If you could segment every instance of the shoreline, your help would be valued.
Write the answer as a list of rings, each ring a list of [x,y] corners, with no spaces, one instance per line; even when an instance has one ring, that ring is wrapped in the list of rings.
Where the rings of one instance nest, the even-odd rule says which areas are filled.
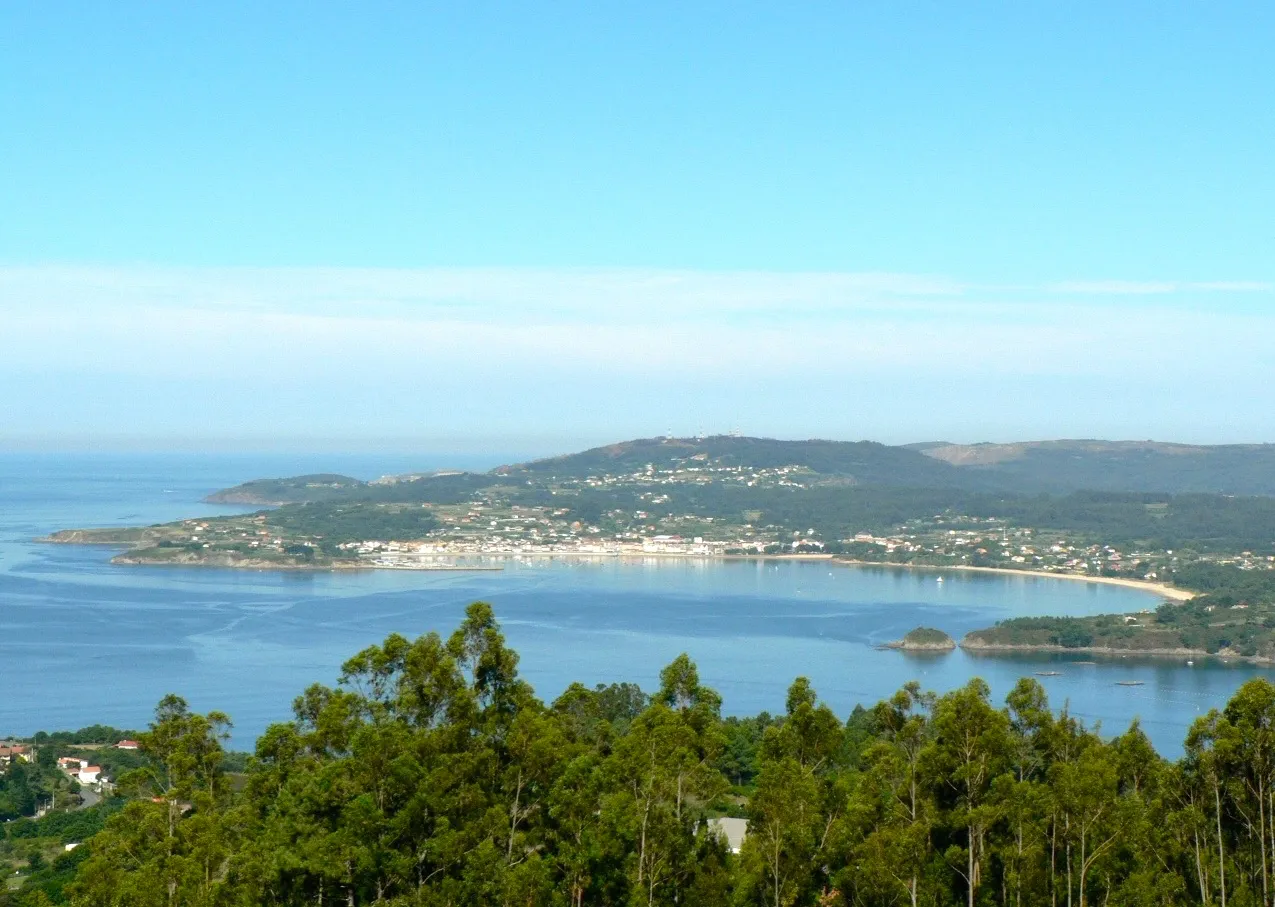
[[[712,561],[766,561],[821,562],[850,567],[871,567],[912,571],[972,573],[1066,580],[1123,587],[1152,594],[1176,602],[1187,601],[1199,593],[1163,583],[1119,577],[1107,577],[1015,568],[897,563],[852,559],[824,553],[782,554],[743,554],[635,551],[586,552],[563,550],[559,551],[491,552],[433,552],[413,556],[420,561],[454,560],[472,558],[495,560],[539,560],[624,561],[658,559]],[[94,530],[62,530],[33,540],[42,543],[117,547],[125,550],[111,559],[112,563],[145,566],[214,566],[232,569],[325,570],[491,570],[500,568],[454,565],[342,563],[321,565],[293,564],[237,564],[195,560],[184,562],[130,558],[130,551],[136,550],[127,540],[102,540],[80,536]]]
[[[220,558],[184,560],[143,558],[130,555],[131,548],[125,543],[114,541],[74,541],[44,537],[34,541],[45,543],[123,548],[122,552],[111,558],[110,563],[123,566],[200,567],[231,569],[295,571],[363,571],[386,570],[433,572],[457,571],[492,572],[505,570],[503,566],[455,563],[464,559],[507,561],[533,560],[610,561],[672,560],[709,561],[745,560],[766,561],[835,562],[835,556],[826,554],[773,555],[722,555],[670,552],[503,552],[439,553],[416,556],[417,563],[390,564],[348,561],[318,564],[245,561],[233,562]],[[449,561],[453,563],[427,563],[430,561]]]
[[[910,571],[968,573],[1065,580],[1122,587],[1157,595],[1163,598],[1180,602],[1193,598],[1198,593],[1161,583],[1117,577],[1101,577],[1013,568],[982,567],[962,565],[901,564],[848,559],[829,554],[710,554],[672,552],[617,552],[530,551],[522,552],[433,553],[417,556],[420,561],[451,561],[470,559],[506,561],[515,560],[626,561],[648,560],[821,562],[846,567],[871,567]],[[124,547],[125,551],[111,559],[112,563],[140,566],[210,566],[230,569],[333,570],[497,571],[504,567],[457,564],[396,564],[348,563],[317,565],[298,564],[223,563],[196,560],[185,562],[129,558],[126,543],[112,542],[54,540],[43,538],[36,541],[51,541],[56,544],[81,544]]]
[[[901,564],[857,560],[839,559],[838,563],[857,566],[870,566],[921,571],[940,572],[980,573],[1067,580],[1124,587],[1155,594],[1174,601],[1185,601],[1197,596],[1196,592],[1156,582],[1117,577],[1100,577],[1057,572],[1037,571],[1015,568],[982,567],[963,565],[949,565]]]
[[[1070,648],[1056,645],[1041,644],[985,643],[980,642],[968,643],[963,639],[957,647],[972,655],[993,657],[1018,653],[1031,654],[1083,654],[1103,656],[1107,658],[1136,659],[1209,659],[1228,663],[1232,661],[1242,664],[1275,665],[1275,659],[1257,655],[1249,656],[1231,652],[1209,653],[1205,650],[1181,648],[1157,648],[1141,650],[1091,646]]]

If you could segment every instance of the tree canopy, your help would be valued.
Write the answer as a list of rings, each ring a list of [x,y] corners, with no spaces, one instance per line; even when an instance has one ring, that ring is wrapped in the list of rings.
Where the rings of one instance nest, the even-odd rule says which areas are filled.
[[[668,664],[651,696],[632,685],[570,686],[554,703],[543,704],[523,680],[489,605],[475,602],[452,635],[392,636],[350,658],[336,687],[310,686],[293,703],[294,718],[265,732],[245,773],[228,775],[223,750],[230,718],[193,712],[179,696],[164,697],[140,741],[146,764],[119,779],[128,802],[101,815],[106,824],[59,870],[70,880],[0,895],[5,906],[67,903],[89,907],[243,907],[263,905],[564,905],[773,905],[1102,905],[1275,904],[1275,686],[1263,679],[1248,681],[1225,707],[1203,716],[1192,726],[1181,761],[1159,757],[1138,725],[1105,739],[1066,711],[1053,712],[1039,683],[1024,678],[1001,706],[979,679],[941,696],[910,683],[888,700],[839,719],[804,677],[792,682],[782,715],[729,719],[687,654]],[[736,854],[716,819],[746,818],[748,831]]]

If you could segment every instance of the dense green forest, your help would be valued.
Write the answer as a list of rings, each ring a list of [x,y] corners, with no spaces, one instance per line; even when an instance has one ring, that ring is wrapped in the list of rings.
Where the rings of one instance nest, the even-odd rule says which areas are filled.
[[[1037,682],[1024,678],[999,707],[980,680],[939,697],[911,683],[889,700],[839,720],[801,677],[789,689],[784,715],[722,719],[718,694],[703,686],[686,655],[666,667],[653,696],[626,684],[592,690],[575,684],[546,707],[522,680],[488,605],[475,603],[451,638],[392,636],[350,659],[338,688],[311,686],[294,703],[295,720],[269,728],[243,774],[227,774],[221,747],[230,724],[225,714],[193,714],[179,697],[166,697],[142,741],[148,764],[120,779],[130,800],[52,876],[5,895],[7,905],[350,905],[890,905],[1267,905],[1275,895],[1275,685],[1250,680],[1226,706],[1197,720],[1176,763],[1158,757],[1136,724],[1115,738],[1102,739],[1064,711],[1056,715]],[[731,853],[710,820],[720,816],[745,817],[749,826],[740,853]]]

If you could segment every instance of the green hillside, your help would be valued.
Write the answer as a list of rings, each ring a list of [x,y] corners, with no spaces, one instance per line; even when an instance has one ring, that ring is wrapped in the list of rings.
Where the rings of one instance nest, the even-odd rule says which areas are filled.
[[[702,438],[649,438],[619,443],[572,454],[499,468],[498,472],[505,475],[572,477],[600,474],[626,474],[645,469],[649,465],[661,470],[680,466],[776,468],[795,465],[820,476],[843,479],[861,485],[940,487],[992,487],[987,479],[907,448],[868,441],[789,440],[728,436],[714,436]]]
[[[565,455],[500,467],[485,474],[461,473],[427,474],[370,482],[335,474],[315,474],[286,478],[257,480],[214,493],[207,499],[213,503],[277,504],[347,500],[383,502],[457,503],[488,487],[612,476],[632,476],[647,471],[691,470],[701,473],[704,481],[725,476],[731,469],[794,470],[793,478],[803,485],[954,490],[1009,495],[1066,494],[1078,491],[1175,494],[1275,495],[1275,444],[1201,446],[1147,442],[1077,440],[963,445],[935,441],[897,447],[869,441],[787,440],[729,436],[699,438],[652,438],[627,441]]]
[[[918,444],[913,449],[1006,489],[1052,491],[1078,490],[1189,493],[1211,492],[1244,495],[1275,495],[1275,444],[1255,444],[1203,446],[1144,441],[1063,440],[1001,444],[952,445]]]
[[[332,500],[346,497],[366,487],[366,483],[350,476],[323,473],[290,477],[253,480],[212,494],[206,499],[209,503],[246,504],[284,504]]]

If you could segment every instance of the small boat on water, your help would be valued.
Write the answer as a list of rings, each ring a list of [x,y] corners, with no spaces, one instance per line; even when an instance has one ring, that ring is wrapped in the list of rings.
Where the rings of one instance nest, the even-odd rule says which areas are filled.
[[[1116,681],[1116,685],[1133,687],[1131,686],[1139,686],[1144,685],[1144,681],[1136,680],[1126,680],[1124,681]]]
[[[1072,664],[1079,665],[1095,665],[1098,663],[1094,661],[1076,661]]]
[[[1038,671],[1033,673],[1037,676],[1047,677],[1060,676],[1062,673],[1058,671]]]

